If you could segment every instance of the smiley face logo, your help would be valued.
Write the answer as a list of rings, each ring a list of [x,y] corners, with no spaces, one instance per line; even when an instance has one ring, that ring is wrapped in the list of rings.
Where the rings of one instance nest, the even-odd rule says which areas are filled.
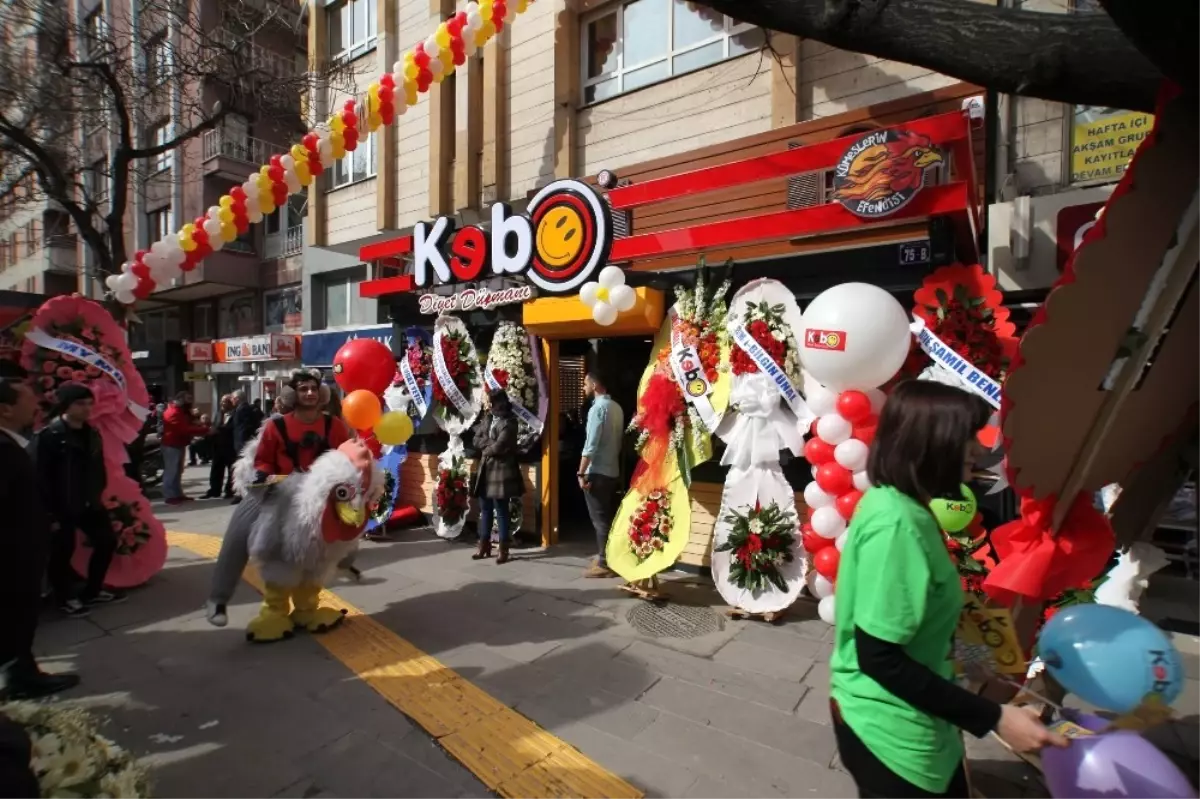
[[[544,263],[550,267],[561,268],[569,264],[578,257],[584,241],[584,224],[577,210],[569,205],[561,204],[552,206],[538,223],[536,234],[536,248]]]
[[[840,336],[836,332],[832,333],[829,333],[826,338],[826,344],[829,349],[837,349],[841,340]]]
[[[527,213],[534,230],[531,267],[527,275],[531,283],[548,293],[561,294],[575,289],[590,278],[594,272],[607,262],[611,244],[612,229],[611,214],[607,202],[588,185],[574,180],[560,180],[545,186],[530,200]]]
[[[690,381],[687,385],[687,391],[690,396],[695,397],[700,397],[704,395],[707,388],[707,384],[704,380],[697,379]]]

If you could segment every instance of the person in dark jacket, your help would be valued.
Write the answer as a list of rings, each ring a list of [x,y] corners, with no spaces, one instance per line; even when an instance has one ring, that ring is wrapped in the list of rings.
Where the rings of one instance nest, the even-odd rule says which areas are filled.
[[[204,498],[217,498],[223,496],[227,499],[233,499],[232,482],[232,469],[237,457],[234,432],[234,401],[232,395],[225,395],[221,400],[213,434],[210,439],[211,464],[210,473],[210,488]]]
[[[39,668],[33,654],[33,645],[41,601],[41,592],[51,541],[50,521],[36,483],[34,466],[26,450],[28,443],[20,433],[32,424],[37,408],[37,399],[27,382],[17,377],[20,368],[8,363],[6,371],[0,378],[0,505],[5,511],[0,517],[0,540],[5,555],[0,560],[0,697],[7,699],[26,699],[44,696],[73,687],[80,681],[74,674],[45,674]],[[10,770],[0,769],[0,773],[11,774]]]
[[[479,426],[474,441],[476,448],[481,452],[474,493],[480,500],[478,527],[479,545],[473,559],[483,559],[491,556],[491,527],[494,516],[499,532],[499,552],[496,562],[502,564],[509,560],[510,535],[509,524],[509,500],[524,495],[524,484],[516,458],[516,447],[518,435],[518,423],[511,409],[511,403],[505,391],[497,390],[489,395],[489,411],[483,424]]]
[[[49,565],[49,580],[63,613],[73,616],[86,615],[90,606],[115,603],[125,598],[123,594],[104,590],[103,583],[117,546],[116,536],[101,497],[107,479],[100,436],[88,423],[92,413],[93,397],[91,390],[79,383],[65,383],[57,392],[57,415],[35,438],[34,451],[38,482],[43,499],[51,515],[52,538]],[[91,548],[85,587],[81,595],[76,596],[74,571],[72,565],[77,529],[83,532]]]
[[[254,406],[247,402],[244,391],[239,390],[233,393],[234,408],[232,421],[233,443],[237,457],[241,456],[243,447],[254,438],[260,424]]]

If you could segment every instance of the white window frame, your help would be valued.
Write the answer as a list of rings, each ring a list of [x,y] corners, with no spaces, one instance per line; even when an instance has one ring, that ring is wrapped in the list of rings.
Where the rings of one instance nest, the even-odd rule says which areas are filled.
[[[327,4],[324,10],[326,14],[340,14],[343,22],[349,20],[352,32],[354,25],[354,4],[363,3],[367,10],[367,30],[361,35],[355,30],[353,40],[350,46],[335,51],[330,41],[326,45],[332,61],[353,60],[374,49],[377,45],[378,31],[378,11],[376,7],[376,0],[342,0]],[[332,30],[333,26],[327,24],[327,30]],[[345,27],[339,27],[340,32]]]
[[[166,144],[170,139],[171,135],[170,131],[171,125],[167,119],[149,127],[147,134],[147,146],[160,146]],[[151,157],[151,173],[155,174],[169,170],[172,163],[172,151],[167,150]]]
[[[171,74],[172,60],[170,44],[165,32],[150,39],[147,43],[145,50],[146,68],[151,86],[157,86],[163,84]]]
[[[108,32],[108,27],[104,5],[102,2],[86,16],[84,21],[87,50],[86,56],[91,57],[97,55],[99,48],[107,38]]]
[[[376,137],[376,133],[371,133],[359,141],[358,146],[355,152],[347,152],[341,161],[346,167],[348,177],[340,183],[336,181],[337,169],[337,161],[327,169],[329,175],[328,182],[329,190],[334,190],[375,178],[377,174],[377,165],[378,155]],[[353,156],[364,147],[368,148],[367,163],[367,172],[361,177],[353,177]],[[381,127],[377,133],[385,129]]]
[[[349,275],[336,278],[321,280],[322,293],[321,297],[324,317],[324,329],[331,329],[344,328],[356,324],[353,319],[353,287],[356,281]],[[331,318],[329,300],[329,289],[335,285],[345,286],[346,302],[344,310],[345,321],[335,325],[331,323]]]
[[[623,8],[636,0],[624,0],[606,6],[587,15],[581,20],[579,28],[580,42],[580,59],[579,66],[581,101],[584,105],[592,105],[661,81],[656,81],[627,90],[624,86],[624,76],[633,71],[664,61],[668,61],[668,74],[660,80],[666,80],[696,71],[748,53],[730,56],[730,40],[736,36],[755,30],[756,26],[746,23],[740,23],[725,15],[723,31],[703,40],[679,49],[673,49],[674,33],[674,0],[667,0],[668,7],[667,24],[665,34],[667,43],[662,55],[631,65],[624,63],[624,43]],[[617,66],[615,71],[588,78],[589,45],[588,32],[591,23],[608,15],[614,15],[616,19],[616,32]],[[674,59],[717,41],[723,41],[721,58],[704,66],[675,72]],[[587,101],[587,88],[615,78],[618,82],[616,93],[601,100]]]
[[[148,235],[148,240],[151,244],[169,237],[173,230],[171,206],[167,206],[147,212],[146,226]]]

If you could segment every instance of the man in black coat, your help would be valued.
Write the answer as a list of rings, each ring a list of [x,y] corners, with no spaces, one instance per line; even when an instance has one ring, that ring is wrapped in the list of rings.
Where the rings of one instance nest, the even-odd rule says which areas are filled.
[[[90,389],[79,383],[67,383],[58,388],[56,417],[36,435],[33,449],[39,488],[51,516],[52,540],[49,563],[49,578],[62,612],[71,616],[85,616],[91,606],[115,603],[125,598],[123,594],[104,590],[103,583],[118,544],[109,515],[101,500],[107,479],[100,436],[89,424],[94,398]],[[75,548],[76,530],[82,531],[91,549],[85,588],[78,597],[75,591],[75,574],[71,563]]]
[[[50,522],[37,486],[34,466],[26,449],[27,443],[20,432],[32,426],[37,407],[37,398],[25,380],[15,377],[11,363],[0,378],[0,506],[5,510],[0,516],[0,545],[5,553],[0,559],[0,696],[7,698],[35,698],[71,688],[80,682],[74,674],[46,674],[40,671],[33,654],[33,643],[41,601],[41,588],[51,542]]]

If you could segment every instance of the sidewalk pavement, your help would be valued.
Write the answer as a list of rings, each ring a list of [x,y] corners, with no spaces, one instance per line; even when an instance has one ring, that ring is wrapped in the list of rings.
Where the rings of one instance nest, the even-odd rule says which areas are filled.
[[[364,543],[357,565],[365,572],[361,583],[338,581],[328,588],[468,681],[653,797],[854,797],[853,783],[840,767],[828,716],[828,664],[831,630],[802,602],[778,625],[726,619],[719,596],[705,580],[687,577],[668,582],[671,603],[655,607],[616,590],[617,581],[581,578],[591,552],[570,546],[519,551],[509,565],[470,560],[471,547],[439,540],[426,529],[398,532],[386,543]],[[242,628],[257,608],[258,595],[246,585],[237,593],[226,630],[211,629],[199,613],[212,568],[201,559],[173,547],[168,569],[123,605],[94,613],[91,619],[48,622],[38,634],[42,652],[73,659],[86,680],[79,693],[114,715],[114,738],[155,762],[159,796],[296,795],[477,796],[488,791],[469,771],[447,757],[425,734],[307,636],[269,647],[248,646]],[[983,796],[1046,796],[1039,775],[993,740],[968,741],[974,785]],[[1160,745],[1195,757],[1199,651],[1194,638],[1181,641],[1190,680],[1177,705],[1191,723],[1162,731]],[[169,530],[221,535],[232,508],[224,501],[200,501],[157,511]],[[203,494],[201,469],[189,469],[184,484],[193,495]]]

